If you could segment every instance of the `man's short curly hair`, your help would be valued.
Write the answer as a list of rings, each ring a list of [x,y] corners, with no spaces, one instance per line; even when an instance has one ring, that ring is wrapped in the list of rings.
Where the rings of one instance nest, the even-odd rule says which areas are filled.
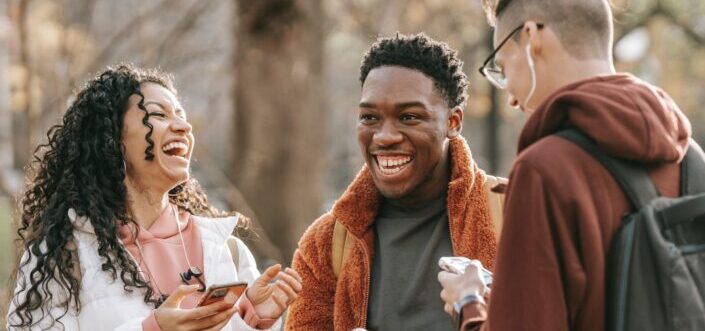
[[[414,35],[404,35],[397,33],[395,37],[380,38],[373,44],[364,56],[360,69],[360,83],[364,83],[370,71],[381,66],[400,66],[420,71],[433,80],[436,88],[447,101],[449,107],[463,106],[467,97],[466,91],[468,84],[466,76],[462,69],[464,63],[457,57],[457,52],[444,42],[436,41],[422,33]]]

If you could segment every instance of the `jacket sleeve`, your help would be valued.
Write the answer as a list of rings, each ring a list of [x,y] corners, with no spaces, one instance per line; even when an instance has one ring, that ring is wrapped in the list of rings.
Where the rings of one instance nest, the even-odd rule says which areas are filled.
[[[492,330],[496,331],[539,330],[569,330],[569,313],[566,304],[568,296],[564,282],[579,282],[585,278],[581,266],[574,260],[565,257],[570,254],[572,243],[570,239],[575,218],[570,208],[565,208],[566,201],[561,201],[564,197],[537,170],[527,163],[516,163],[510,179],[505,207],[505,222],[500,241],[489,308],[478,304],[472,304],[463,309],[463,323],[462,330]]]
[[[308,228],[300,241],[298,248],[295,252],[292,267],[301,275],[303,288],[297,299],[289,309],[285,330],[333,330],[336,280],[332,270],[332,242],[334,221],[332,217],[325,215]]]
[[[43,300],[41,307],[30,312],[34,324],[30,329],[49,330],[79,330],[79,326],[77,313],[75,305],[68,301],[68,308],[66,302],[68,297],[65,291],[56,280],[50,280],[46,286],[39,286],[38,291],[41,295]],[[32,256],[27,250],[20,260],[20,267],[17,278],[17,282],[8,312],[6,330],[22,330],[26,329],[13,326],[21,323],[21,318],[16,312],[16,308],[28,295],[27,290],[30,286],[29,275],[36,265],[36,257]],[[44,244],[41,245],[42,249],[46,249]]]
[[[46,287],[42,286],[38,289],[44,299],[42,306],[35,310],[30,312],[34,325],[29,329],[36,330],[80,330],[79,315],[74,304],[70,301],[67,308],[66,304],[67,294],[57,281],[53,280],[48,283]],[[30,257],[30,253],[25,251],[21,259],[20,269],[18,272],[17,283],[12,300],[8,311],[6,329],[11,331],[18,330],[26,330],[26,327],[19,328],[15,326],[21,322],[20,316],[16,313],[16,308],[27,295],[27,288],[29,288],[29,275],[36,265],[36,257],[32,256],[28,263],[26,263]],[[146,317],[143,316],[130,319],[113,330],[118,331],[143,331],[142,324]],[[42,243],[42,249],[46,248]],[[46,296],[49,292],[52,296]]]

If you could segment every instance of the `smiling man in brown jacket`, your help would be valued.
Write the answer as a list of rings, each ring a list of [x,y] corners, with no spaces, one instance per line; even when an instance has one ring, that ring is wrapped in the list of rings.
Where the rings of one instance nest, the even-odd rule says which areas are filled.
[[[363,58],[360,78],[362,89],[357,128],[358,140],[366,164],[330,212],[323,215],[306,231],[294,256],[293,267],[302,275],[303,290],[290,309],[286,330],[350,330],[358,326],[373,330],[452,330],[451,320],[443,311],[438,295],[441,287],[435,279],[438,271],[438,259],[443,256],[458,255],[481,260],[488,268],[493,266],[496,247],[496,235],[488,202],[489,179],[473,160],[466,141],[460,136],[467,81],[456,53],[444,43],[437,42],[423,35],[379,39]],[[351,245],[337,277],[333,267],[334,236],[337,227],[348,234],[345,245]]]
[[[554,135],[562,129],[575,128],[593,140],[602,152],[614,157],[631,161],[647,169],[663,197],[679,197],[680,171],[679,164],[686,152],[691,132],[690,122],[665,92],[631,75],[616,73],[612,62],[612,16],[607,0],[501,0],[490,6],[489,13],[495,20],[495,51],[483,67],[483,74],[498,87],[508,89],[511,103],[530,114],[519,139],[518,155],[510,175],[505,208],[505,222],[500,241],[489,308],[481,299],[468,300],[462,311],[466,330],[522,331],[549,330],[605,330],[606,260],[612,239],[630,205],[614,178],[598,161],[576,144]],[[463,277],[441,272],[439,279],[444,286],[442,296],[449,306],[463,296],[482,295],[485,289],[472,266]]]

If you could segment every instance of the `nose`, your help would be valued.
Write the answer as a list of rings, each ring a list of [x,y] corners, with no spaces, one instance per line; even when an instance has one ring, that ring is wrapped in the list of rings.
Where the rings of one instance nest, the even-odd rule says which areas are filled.
[[[177,132],[182,132],[187,134],[191,132],[192,130],[192,125],[185,119],[177,116],[171,125],[171,129]]]
[[[385,121],[381,126],[379,130],[373,135],[373,143],[374,143],[382,147],[387,147],[403,142],[403,136],[394,123],[390,121]]]

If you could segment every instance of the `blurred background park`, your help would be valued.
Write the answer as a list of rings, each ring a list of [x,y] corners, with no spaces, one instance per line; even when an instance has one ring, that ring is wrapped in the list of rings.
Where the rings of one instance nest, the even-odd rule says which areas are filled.
[[[248,235],[248,242],[261,264],[289,263],[299,237],[315,218],[330,207],[363,164],[355,139],[356,107],[359,96],[358,67],[364,51],[379,36],[423,32],[458,49],[471,83],[463,131],[481,168],[506,177],[515,154],[517,138],[526,116],[506,105],[506,94],[491,87],[475,70],[491,50],[491,32],[478,0],[0,0],[0,294],[6,297],[8,280],[16,259],[17,198],[24,186],[24,171],[37,144],[45,141],[47,128],[58,122],[77,88],[108,65],[127,61],[143,67],[158,67],[174,75],[179,94],[193,124],[196,140],[192,173],[201,182],[213,203],[222,209],[239,211],[252,219],[257,236]],[[616,19],[615,54],[618,70],[628,71],[665,89],[691,119],[696,141],[705,142],[705,0],[613,0]]]

